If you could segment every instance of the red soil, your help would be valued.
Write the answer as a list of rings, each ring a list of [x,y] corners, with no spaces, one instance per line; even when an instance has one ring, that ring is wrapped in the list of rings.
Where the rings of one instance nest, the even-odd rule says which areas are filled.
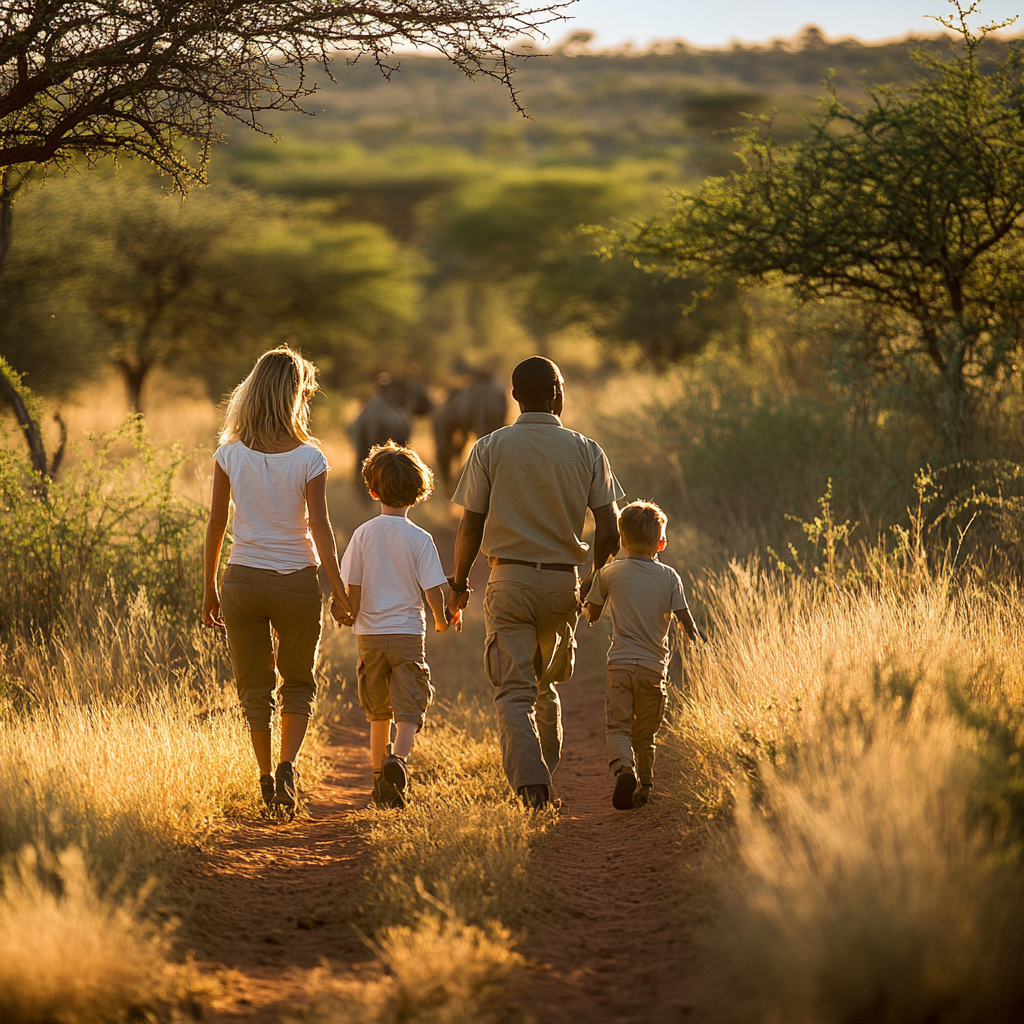
[[[580,626],[581,662],[575,679],[564,686],[565,756],[555,778],[561,809],[557,824],[535,853],[521,950],[532,962],[516,1001],[541,1024],[606,1024],[707,1020],[715,1015],[700,1000],[705,974],[693,935],[708,907],[708,888],[700,879],[701,851],[685,830],[683,813],[670,797],[656,793],[649,807],[624,813],[612,809],[603,734],[603,659],[598,636]],[[232,831],[210,852],[197,854],[180,874],[179,885],[192,907],[180,937],[183,949],[193,949],[200,967],[227,977],[227,994],[214,1001],[210,1020],[270,1024],[304,1003],[303,972],[325,961],[342,970],[368,964],[371,953],[344,918],[343,907],[358,899],[364,846],[349,822],[351,810],[366,806],[371,777],[365,765],[365,730],[361,722],[338,729],[321,753],[329,763],[329,774],[315,793],[309,817],[289,824],[250,823]]]
[[[194,951],[198,967],[226,978],[226,994],[213,1001],[211,1021],[243,1020],[255,1024],[270,1024],[304,1001],[303,971],[319,966],[324,959],[336,967],[349,968],[373,958],[347,920],[343,908],[359,896],[360,862],[366,848],[348,820],[352,811],[366,806],[373,778],[366,764],[364,730],[351,725],[335,730],[321,752],[329,771],[314,793],[306,816],[289,823],[255,820],[231,831],[212,851],[196,854],[178,875],[178,888],[191,905],[179,938],[182,949]]]

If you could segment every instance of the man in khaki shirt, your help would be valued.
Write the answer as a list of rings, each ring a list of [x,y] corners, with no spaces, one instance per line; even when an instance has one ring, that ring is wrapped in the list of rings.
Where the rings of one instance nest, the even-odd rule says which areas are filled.
[[[484,659],[486,672],[495,689],[504,768],[510,783],[528,807],[542,807],[548,803],[551,776],[560,758],[562,731],[557,684],[570,678],[574,667],[575,631],[582,596],[586,596],[593,574],[619,549],[615,503],[624,493],[612,474],[605,454],[597,443],[562,426],[560,419],[565,385],[557,365],[541,356],[520,362],[512,374],[513,395],[522,413],[516,422],[478,440],[472,451],[452,500],[465,509],[458,532],[449,609],[454,614],[469,603],[468,574],[481,548],[492,568],[484,598],[486,634]],[[596,522],[594,567],[581,585],[577,569],[585,560],[589,548],[581,539],[589,506]]]

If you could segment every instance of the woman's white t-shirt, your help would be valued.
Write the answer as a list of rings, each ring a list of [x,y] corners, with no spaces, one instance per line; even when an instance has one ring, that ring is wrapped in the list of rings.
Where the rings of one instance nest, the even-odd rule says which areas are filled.
[[[264,453],[250,449],[240,442],[231,442],[220,447],[213,456],[229,478],[234,508],[233,539],[228,563],[271,570],[285,575],[320,563],[308,524],[306,500],[306,484],[330,468],[322,451],[313,445],[303,444],[288,452]]]
[[[404,517],[382,514],[358,527],[353,534],[341,561],[341,573],[346,585],[358,585],[362,588],[360,610],[352,629],[357,635],[388,634],[425,634],[425,615],[420,592],[445,584],[446,578],[433,539],[430,534]]]

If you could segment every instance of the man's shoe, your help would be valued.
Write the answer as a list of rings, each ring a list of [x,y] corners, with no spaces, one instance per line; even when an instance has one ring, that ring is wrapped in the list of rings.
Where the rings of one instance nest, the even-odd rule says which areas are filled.
[[[529,810],[541,810],[548,806],[549,802],[549,788],[545,785],[536,784],[519,787],[517,792],[523,803],[525,808]]]
[[[653,784],[642,784],[639,790],[633,795],[633,802],[634,806],[644,806],[648,804],[653,790]]]
[[[293,763],[281,761],[277,767],[275,774],[275,792],[273,800],[273,804],[289,811],[294,811],[297,803],[297,788]]]
[[[616,809],[623,810],[633,809],[634,804],[634,794],[637,788],[637,780],[632,768],[622,767],[616,774],[616,783],[612,798],[613,805]]]
[[[273,804],[275,793],[275,780],[273,775],[269,774],[265,774],[260,776],[259,782],[262,800],[265,806],[269,808]]]
[[[405,760],[399,756],[389,752],[383,761],[381,779],[391,784],[404,798],[408,782],[408,772]]]

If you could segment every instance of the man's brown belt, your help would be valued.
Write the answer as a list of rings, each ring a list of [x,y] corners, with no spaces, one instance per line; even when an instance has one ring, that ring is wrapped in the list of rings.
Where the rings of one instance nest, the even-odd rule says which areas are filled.
[[[510,564],[527,566],[548,571],[574,572],[577,568],[576,564],[556,563],[542,563],[529,561],[520,559],[504,558],[498,557],[493,560],[493,565],[503,565]]]

